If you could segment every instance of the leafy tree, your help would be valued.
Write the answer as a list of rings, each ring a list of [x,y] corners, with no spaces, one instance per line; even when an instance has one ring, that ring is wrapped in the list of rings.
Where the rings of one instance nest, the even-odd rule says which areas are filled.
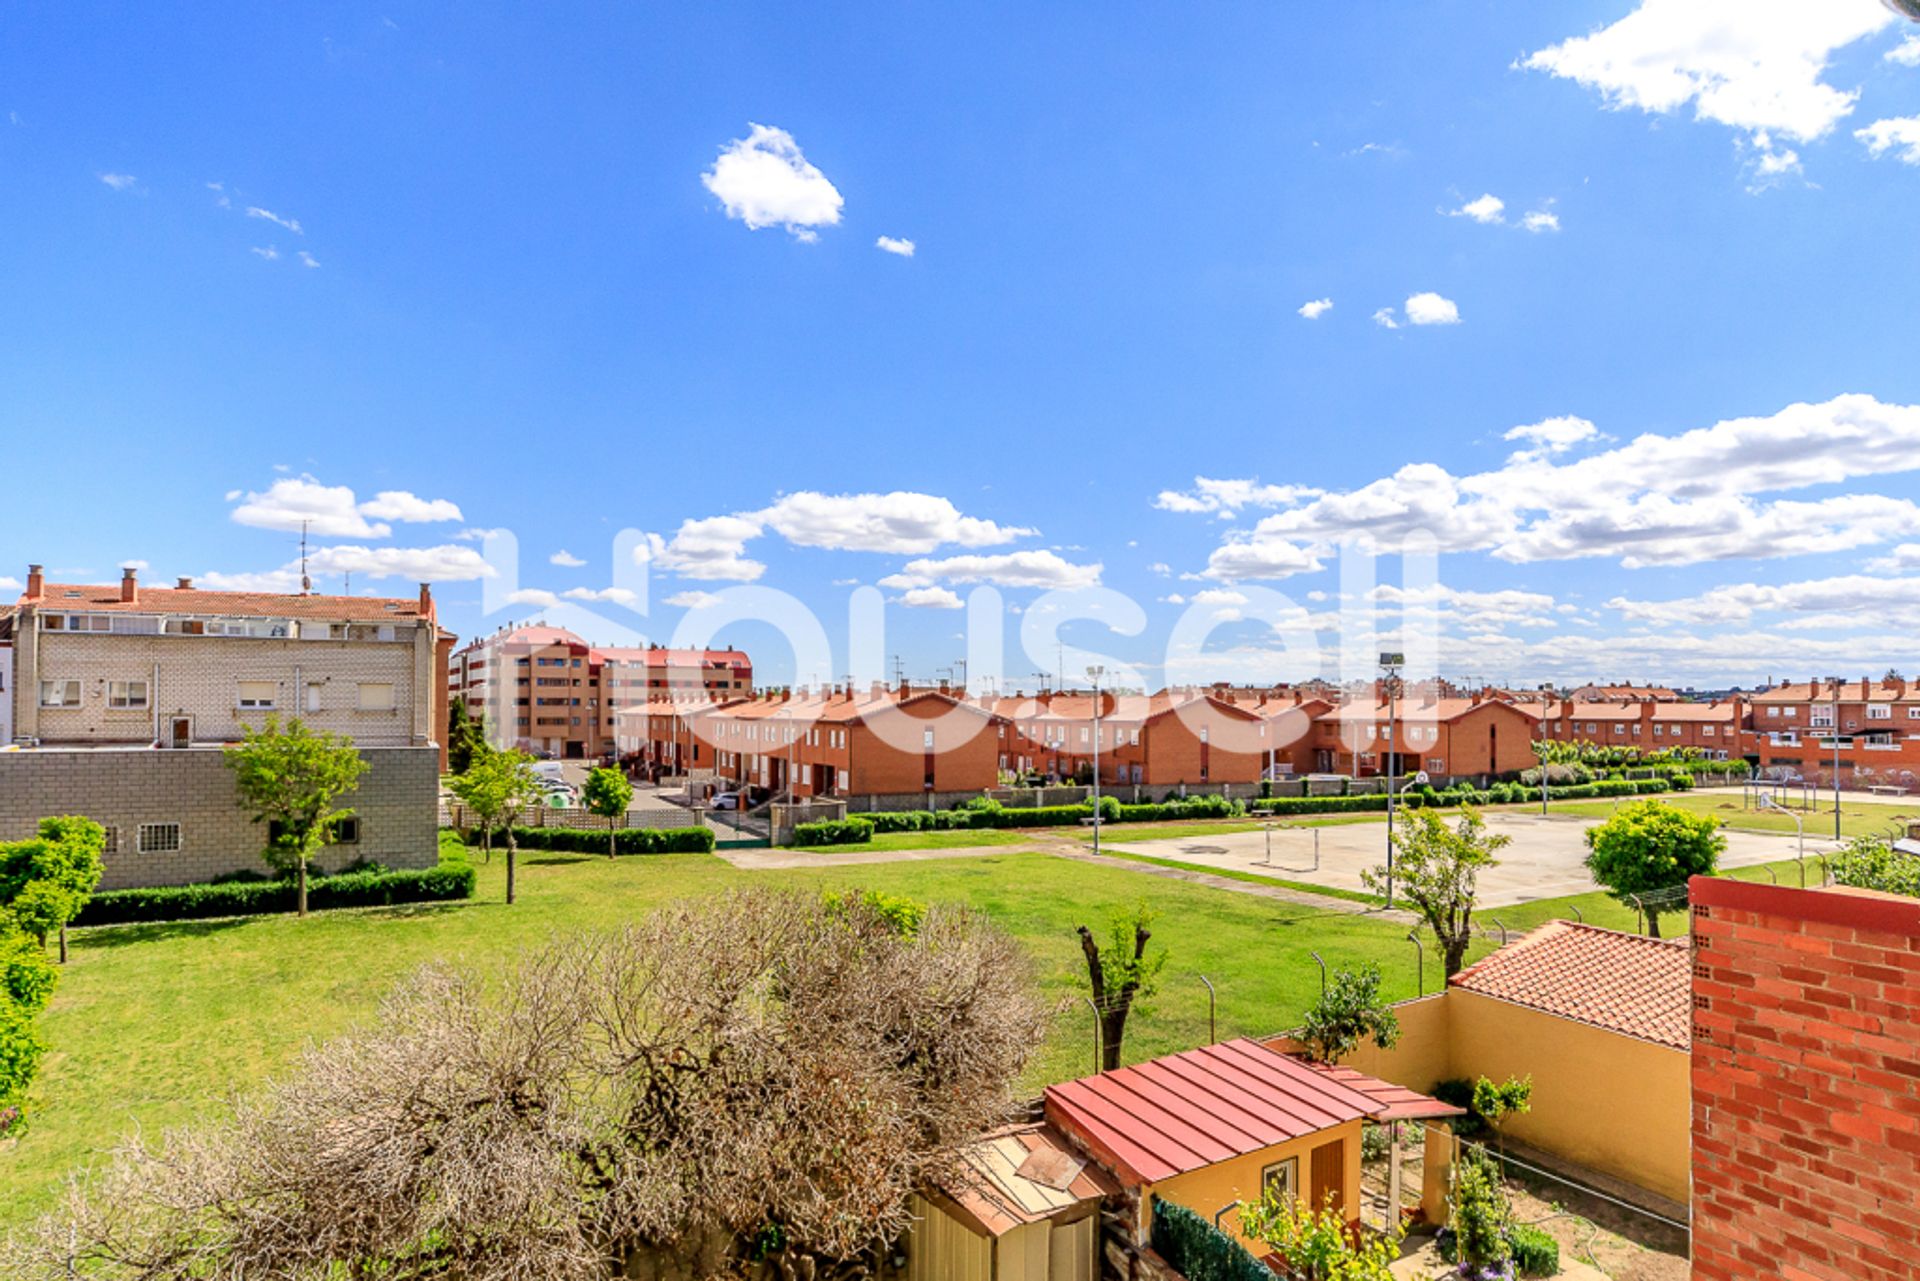
[[[1835,884],[1871,889],[1920,898],[1920,857],[1894,851],[1886,840],[1870,836],[1859,836],[1850,840],[1844,848],[1830,857],[1829,866]]]
[[[1085,924],[1077,928],[1088,971],[1092,1002],[1097,1012],[1101,1034],[1101,1066],[1103,1071],[1119,1068],[1127,1020],[1136,1004],[1153,995],[1155,979],[1169,957],[1164,948],[1148,953],[1154,915],[1143,901],[1132,908],[1114,913],[1109,919],[1107,944],[1103,947]]]
[[[531,755],[515,749],[496,750],[482,743],[465,772],[448,780],[448,789],[480,822],[483,848],[489,861],[494,829],[504,827],[507,840],[506,902],[514,903],[516,894],[516,844],[513,827],[523,810],[540,803],[540,788]]]
[[[1456,825],[1450,827],[1437,812],[1423,809],[1410,812],[1405,826],[1393,837],[1397,856],[1394,872],[1395,889],[1421,912],[1440,945],[1447,978],[1459,972],[1472,939],[1471,922],[1479,872],[1498,865],[1494,854],[1511,842],[1507,835],[1489,833],[1478,811],[1463,805]],[[1363,881],[1377,892],[1385,892],[1386,868],[1381,866],[1362,872]]]
[[[45,946],[0,917],[0,1136],[14,1131],[27,1095],[47,1048],[35,1021],[50,1000],[56,972],[45,956]]]
[[[1692,813],[1658,800],[1643,800],[1621,805],[1606,822],[1585,832],[1590,852],[1584,862],[1597,881],[1622,903],[1645,911],[1650,936],[1660,937],[1659,914],[1685,905],[1647,897],[1684,887],[1691,876],[1713,874],[1726,843],[1716,818]]]
[[[591,812],[608,820],[608,856],[611,861],[615,856],[615,835],[614,820],[625,815],[634,793],[633,785],[619,769],[611,767],[597,767],[588,774],[582,793],[583,805]]]
[[[1238,1218],[1242,1233],[1264,1243],[1285,1260],[1293,1275],[1304,1281],[1393,1281],[1390,1265],[1397,1260],[1404,1229],[1396,1222],[1389,1233],[1350,1234],[1344,1212],[1337,1206],[1309,1207],[1304,1200],[1277,1187],[1268,1189],[1260,1201],[1239,1205]]]
[[[487,748],[484,719],[472,715],[463,699],[455,698],[449,702],[449,721],[447,729],[448,767],[452,775],[464,774],[470,767],[475,756]]]
[[[268,845],[262,855],[271,866],[296,874],[298,915],[306,915],[309,861],[333,838],[335,820],[353,815],[351,810],[334,808],[336,800],[355,789],[369,767],[348,737],[311,730],[298,718],[283,725],[271,714],[262,726],[248,729],[243,742],[223,749],[226,764],[234,771],[241,803],[253,811],[253,821],[268,826]]]
[[[1343,969],[1335,971],[1319,999],[1307,1012],[1300,1034],[1314,1060],[1334,1064],[1370,1039],[1381,1048],[1389,1048],[1398,1040],[1399,1026],[1397,1017],[1380,993],[1381,971],[1376,963],[1357,971]]]
[[[102,874],[105,831],[96,821],[76,815],[42,818],[36,838],[0,845],[0,903],[18,928],[37,939],[43,948],[49,935],[58,934],[60,962],[68,960],[66,929],[69,922],[77,916],[97,887]]]
[[[1503,1123],[1512,1116],[1527,1113],[1530,1109],[1532,1080],[1529,1074],[1525,1077],[1509,1077],[1505,1082],[1497,1083],[1485,1076],[1479,1077],[1473,1087],[1471,1109],[1493,1132],[1499,1141]]]

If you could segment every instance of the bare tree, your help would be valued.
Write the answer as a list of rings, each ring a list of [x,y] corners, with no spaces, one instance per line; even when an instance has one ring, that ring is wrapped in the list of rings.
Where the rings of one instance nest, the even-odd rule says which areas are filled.
[[[909,1193],[954,1167],[959,1149],[1011,1112],[1013,1082],[1047,1024],[1017,947],[974,912],[934,907],[908,935],[852,894],[829,906],[802,895],[755,891],[664,909],[618,935],[567,939],[527,958],[506,984],[488,985],[437,967],[421,971],[390,997],[373,1029],[309,1051],[290,1073],[213,1126],[123,1148],[101,1174],[75,1179],[65,1200],[0,1267],[6,1276],[50,1278],[461,1278],[465,1281],[542,1281],[735,1276],[756,1260],[802,1281],[864,1277],[907,1226]]]
[[[1154,915],[1143,901],[1128,911],[1117,912],[1108,920],[1108,941],[1103,948],[1087,925],[1076,927],[1087,966],[1091,999],[1099,1019],[1101,1038],[1101,1071],[1112,1071],[1120,1067],[1127,1021],[1137,1004],[1153,994],[1155,979],[1168,958],[1164,948],[1149,955],[1148,947]]]

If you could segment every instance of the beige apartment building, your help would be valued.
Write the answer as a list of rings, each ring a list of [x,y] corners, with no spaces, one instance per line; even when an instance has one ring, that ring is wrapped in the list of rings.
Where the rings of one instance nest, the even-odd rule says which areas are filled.
[[[373,766],[350,802],[359,815],[329,854],[333,864],[372,859],[396,867],[434,864],[437,784],[445,725],[445,661],[453,638],[439,629],[430,590],[400,599],[217,591],[197,588],[186,578],[167,588],[144,587],[130,569],[115,586],[48,583],[39,566],[30,566],[24,592],[0,622],[0,642],[11,646],[9,750],[0,751],[0,840],[29,835],[39,817],[54,813],[87,813],[110,828],[105,886],[184,883],[238,870],[261,870],[262,832],[238,810],[231,773],[220,766],[217,749],[277,716],[351,738]]]

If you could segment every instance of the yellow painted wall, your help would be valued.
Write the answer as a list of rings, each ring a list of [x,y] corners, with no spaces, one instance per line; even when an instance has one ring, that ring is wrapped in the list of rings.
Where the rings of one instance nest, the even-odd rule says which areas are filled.
[[[1531,1112],[1507,1121],[1502,1132],[1522,1142],[1611,1175],[1685,1204],[1690,1199],[1690,1055],[1682,1051],[1458,989],[1448,992],[1452,1026],[1452,1076],[1501,1079],[1532,1074]]]
[[[1360,1180],[1362,1123],[1356,1120],[1302,1139],[1262,1149],[1256,1152],[1176,1176],[1143,1189],[1143,1208],[1156,1195],[1212,1221],[1222,1208],[1240,1201],[1255,1201],[1261,1194],[1261,1173],[1266,1167],[1289,1158],[1298,1158],[1298,1189],[1303,1198],[1310,1190],[1312,1149],[1330,1141],[1345,1140],[1346,1168],[1342,1201],[1348,1218],[1358,1217],[1361,1201]],[[1239,1234],[1237,1215],[1230,1213],[1221,1217],[1218,1225],[1260,1255],[1266,1248]]]

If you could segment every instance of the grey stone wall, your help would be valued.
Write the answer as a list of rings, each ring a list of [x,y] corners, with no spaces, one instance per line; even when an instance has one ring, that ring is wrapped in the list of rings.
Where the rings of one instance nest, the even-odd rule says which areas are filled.
[[[111,829],[102,889],[197,883],[237,871],[268,871],[261,856],[266,832],[238,807],[234,776],[217,749],[44,749],[0,753],[0,841],[32,836],[40,817],[82,813]],[[359,816],[359,842],[330,847],[318,865],[329,870],[366,858],[397,868],[427,868],[437,864],[436,804],[438,753],[435,747],[362,748],[370,767],[357,790],[341,801]],[[179,850],[141,853],[138,842],[142,824],[180,824]]]

